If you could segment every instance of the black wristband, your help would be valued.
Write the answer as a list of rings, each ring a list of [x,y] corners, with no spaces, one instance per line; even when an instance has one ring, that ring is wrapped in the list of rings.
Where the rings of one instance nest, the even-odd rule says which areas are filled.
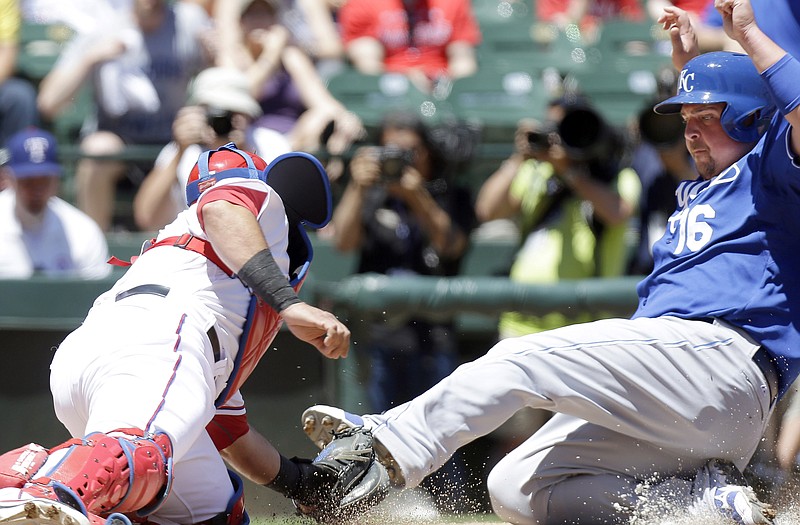
[[[279,471],[275,478],[269,483],[264,485],[290,498],[294,496],[299,490],[301,479],[301,472],[299,467],[296,462],[289,459],[281,454]]]
[[[291,305],[301,302],[295,291],[281,271],[271,254],[270,249],[265,249],[257,253],[242,266],[237,275],[255,294],[279,313]]]

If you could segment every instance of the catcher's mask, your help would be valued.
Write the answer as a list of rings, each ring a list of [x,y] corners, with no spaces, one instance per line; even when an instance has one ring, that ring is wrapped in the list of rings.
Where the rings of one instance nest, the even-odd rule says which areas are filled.
[[[321,228],[329,222],[332,214],[332,199],[328,177],[321,163],[312,155],[302,152],[291,152],[279,156],[267,165],[266,161],[256,155],[237,149],[233,143],[228,143],[215,150],[202,153],[191,172],[186,185],[186,203],[190,206],[197,201],[202,192],[214,185],[220,180],[231,177],[238,177],[261,180],[269,184],[280,196],[291,222],[304,224],[313,228]]]
[[[190,206],[197,201],[202,192],[214,185],[220,180],[231,177],[239,177],[264,180],[262,172],[267,166],[266,162],[256,155],[237,149],[234,143],[227,143],[216,150],[203,152],[190,173],[186,187],[186,203]]]

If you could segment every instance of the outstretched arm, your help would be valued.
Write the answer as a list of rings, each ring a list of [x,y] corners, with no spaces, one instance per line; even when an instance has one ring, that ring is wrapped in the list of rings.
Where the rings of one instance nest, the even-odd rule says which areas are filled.
[[[347,356],[351,332],[332,314],[300,301],[275,263],[256,219],[250,210],[242,206],[223,200],[217,200],[203,205],[202,212],[204,228],[209,240],[222,261],[244,281],[263,300],[274,307],[295,337],[312,345],[326,357],[334,359]]]
[[[795,57],[790,55],[759,28],[756,22],[750,0],[715,0],[715,6],[722,16],[724,29],[727,35],[737,41],[751,58],[755,66],[767,83],[779,109],[794,128],[791,139],[793,150],[796,154],[800,154],[800,134],[797,130],[800,126],[800,90],[797,86],[797,79],[800,72],[800,65]]]

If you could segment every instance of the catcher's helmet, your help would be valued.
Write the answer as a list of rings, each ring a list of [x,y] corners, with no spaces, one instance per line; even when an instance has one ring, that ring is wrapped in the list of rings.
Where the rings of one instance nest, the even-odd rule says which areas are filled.
[[[256,155],[237,149],[234,143],[227,143],[216,150],[203,152],[190,173],[186,187],[186,203],[190,206],[196,201],[204,190],[212,186],[222,179],[230,177],[238,177],[265,180],[264,170],[268,164],[261,158]]]
[[[744,54],[720,51],[702,54],[689,61],[680,73],[676,95],[656,105],[654,109],[656,113],[664,114],[679,113],[683,104],[703,104],[726,103],[721,117],[721,124],[726,133],[734,140],[747,143],[757,141],[765,129],[776,109],[764,83],[749,57]]]

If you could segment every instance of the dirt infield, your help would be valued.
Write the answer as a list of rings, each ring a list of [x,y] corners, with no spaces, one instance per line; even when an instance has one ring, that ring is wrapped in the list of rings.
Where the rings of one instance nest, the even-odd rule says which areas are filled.
[[[352,523],[359,525],[508,525],[492,514],[476,514],[454,515],[440,514],[435,508],[426,494],[414,491],[405,491],[392,494],[382,503],[366,515],[360,517]],[[723,518],[712,512],[690,514],[684,509],[662,511],[661,515],[636,519],[636,525],[734,525],[732,521]],[[800,525],[800,492],[786,487],[774,503],[778,514],[774,525]],[[316,525],[310,518],[302,518],[295,516],[275,516],[269,517],[253,516],[253,525]]]

